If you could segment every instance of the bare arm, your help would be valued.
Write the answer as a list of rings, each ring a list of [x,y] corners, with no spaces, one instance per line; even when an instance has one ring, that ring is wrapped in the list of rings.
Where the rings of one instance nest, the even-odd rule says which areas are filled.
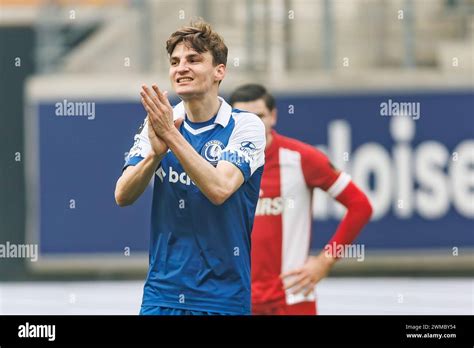
[[[218,205],[222,204],[243,184],[244,180],[243,174],[236,166],[229,162],[224,161],[220,161],[216,168],[197,153],[194,149],[183,137],[176,128],[171,128],[171,130],[163,137],[166,143],[177,158],[186,172],[200,190],[213,204]]]
[[[117,181],[115,192],[115,199],[117,204],[121,207],[133,204],[141,195],[145,190],[153,175],[164,154],[157,156],[152,152],[150,154],[135,166],[128,166]]]
[[[160,162],[167,152],[168,147],[155,133],[149,125],[149,115],[148,118],[144,125],[144,133],[148,135],[148,140],[150,144],[150,150],[143,160],[139,162],[136,166],[128,166],[117,181],[115,192],[115,199],[117,204],[122,207],[133,204],[145,190]],[[179,127],[181,120],[176,120],[176,127]]]

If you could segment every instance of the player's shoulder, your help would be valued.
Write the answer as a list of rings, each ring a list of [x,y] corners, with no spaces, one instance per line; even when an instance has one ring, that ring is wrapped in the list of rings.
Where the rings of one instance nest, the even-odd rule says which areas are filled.
[[[260,118],[258,116],[251,112],[239,109],[233,108],[232,110],[232,114],[231,114],[235,121],[242,122],[254,122],[258,121],[262,122]]]
[[[256,115],[255,114],[248,111],[237,109],[232,109],[231,117],[233,118],[236,125],[236,127],[256,127],[264,129],[264,125],[262,120]]]

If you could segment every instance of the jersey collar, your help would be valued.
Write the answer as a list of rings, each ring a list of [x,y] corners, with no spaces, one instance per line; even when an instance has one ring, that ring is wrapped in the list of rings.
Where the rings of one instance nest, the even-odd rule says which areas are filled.
[[[228,125],[232,112],[232,108],[222,97],[218,96],[218,98],[221,103],[221,105],[219,109],[214,123],[220,124],[224,128]],[[173,108],[173,120],[180,118],[185,118],[185,113],[184,102],[182,101]]]

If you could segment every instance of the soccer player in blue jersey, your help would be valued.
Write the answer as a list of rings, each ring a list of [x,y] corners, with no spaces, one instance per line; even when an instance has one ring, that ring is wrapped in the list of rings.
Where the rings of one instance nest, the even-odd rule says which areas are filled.
[[[233,110],[225,100],[218,96],[218,88],[226,73],[227,49],[222,39],[207,23],[197,22],[180,29],[171,35],[166,44],[170,60],[169,75],[172,87],[182,101],[173,108],[170,104],[166,94],[155,85],[150,88],[143,86],[141,102],[148,114],[127,157],[122,175],[117,182],[115,193],[116,203],[121,206],[132,204],[144,191],[150,180],[154,178],[148,275],[145,284],[140,314],[177,315],[250,314],[250,238],[264,163],[265,129],[261,120],[254,114]]]

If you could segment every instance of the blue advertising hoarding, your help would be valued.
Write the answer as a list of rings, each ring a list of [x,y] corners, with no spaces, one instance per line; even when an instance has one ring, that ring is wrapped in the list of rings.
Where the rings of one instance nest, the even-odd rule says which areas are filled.
[[[366,95],[279,96],[277,105],[279,113],[277,130],[286,135],[320,147],[330,156],[335,166],[350,173],[354,180],[367,192],[374,207],[373,219],[356,241],[372,249],[433,249],[474,246],[474,96],[472,92],[398,93],[389,92]],[[313,226],[313,248],[322,247],[336,229],[340,216],[325,200],[316,200],[315,222]],[[318,209],[317,203],[323,204],[326,209]]]
[[[471,91],[382,93],[277,95],[278,117],[277,131],[319,147],[328,154],[335,166],[348,172],[359,186],[367,192],[375,209],[373,219],[357,239],[366,249],[395,251],[443,249],[450,250],[454,247],[474,248],[473,226],[474,208],[474,95]],[[88,257],[96,255],[122,255],[126,252],[145,256],[148,248],[151,201],[150,187],[134,205],[124,208],[117,207],[114,200],[115,183],[121,173],[125,155],[133,143],[133,137],[145,117],[142,107],[137,101],[96,99],[88,113],[85,107],[83,117],[66,115],[67,103],[78,99],[52,100],[33,101],[26,121],[36,125],[32,129],[35,134],[29,142],[29,154],[37,165],[28,172],[28,180],[36,182],[30,194],[34,203],[28,214],[36,216],[29,225],[29,240],[38,241],[42,257],[58,255]],[[314,199],[315,204],[312,247],[321,248],[334,232],[342,212],[319,192]]]

